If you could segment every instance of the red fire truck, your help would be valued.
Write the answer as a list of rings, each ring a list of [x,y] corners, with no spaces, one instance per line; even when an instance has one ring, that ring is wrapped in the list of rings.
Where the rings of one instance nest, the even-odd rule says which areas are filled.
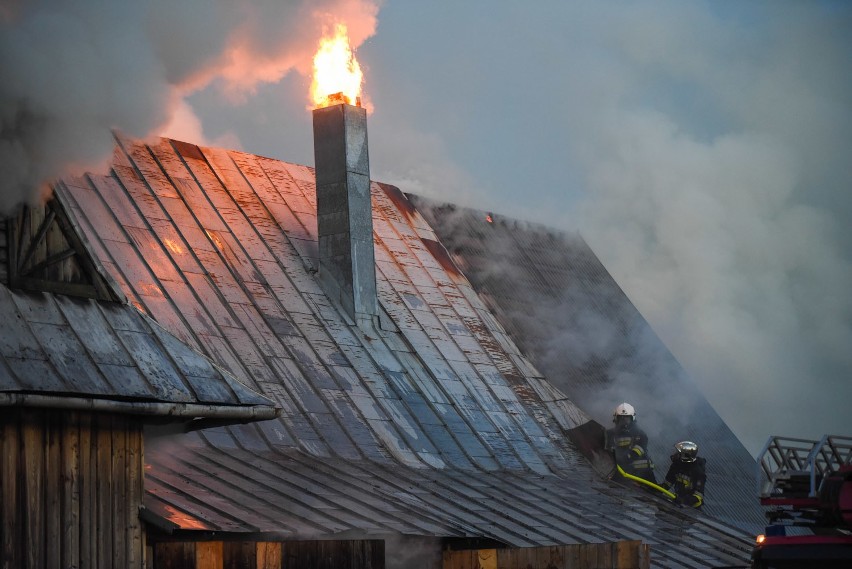
[[[752,567],[757,569],[817,568],[852,568],[852,438],[827,435],[818,441],[778,437],[771,437],[758,457],[757,483],[761,504],[768,508],[766,513],[769,523],[764,534],[757,536],[756,545],[752,553]]]

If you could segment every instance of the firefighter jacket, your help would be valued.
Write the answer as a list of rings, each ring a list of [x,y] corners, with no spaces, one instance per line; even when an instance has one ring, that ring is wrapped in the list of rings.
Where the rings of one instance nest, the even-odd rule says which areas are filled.
[[[698,457],[694,462],[682,462],[678,454],[671,455],[672,462],[662,486],[677,495],[676,502],[692,507],[698,508],[703,505],[703,497],[706,478],[705,467],[706,459]]]
[[[656,482],[653,470],[654,466],[647,453],[647,446],[648,438],[644,431],[633,422],[626,426],[611,428],[606,431],[605,449],[613,453],[616,462],[625,472],[652,482]]]

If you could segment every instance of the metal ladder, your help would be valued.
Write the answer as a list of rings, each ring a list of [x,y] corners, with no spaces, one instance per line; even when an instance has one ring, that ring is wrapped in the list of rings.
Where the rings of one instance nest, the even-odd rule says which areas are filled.
[[[757,458],[757,489],[759,497],[771,499],[783,494],[785,498],[816,498],[820,481],[827,475],[852,464],[852,437],[824,435],[819,441],[774,436],[770,438]]]

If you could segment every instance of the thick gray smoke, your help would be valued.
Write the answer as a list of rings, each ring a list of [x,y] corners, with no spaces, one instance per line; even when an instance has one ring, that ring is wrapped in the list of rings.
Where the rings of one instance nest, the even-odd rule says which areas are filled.
[[[488,193],[484,200],[457,193],[451,200],[581,233],[730,426],[754,453],[771,434],[812,437],[852,432],[847,403],[852,397],[852,225],[851,160],[852,130],[852,5],[833,1],[723,3],[658,1],[643,2],[565,3],[518,7],[512,2],[493,2],[486,17],[478,8],[439,2],[419,10],[383,8],[377,37],[361,53],[394,69],[393,86],[403,85],[404,98],[387,86],[373,84],[377,110],[372,125],[387,116],[425,133],[441,132],[442,147],[426,155],[444,155]],[[403,46],[418,44],[440,29],[441,41],[425,56]],[[373,144],[375,171],[394,173]],[[447,197],[425,180],[413,185],[442,200]],[[404,68],[386,53],[406,60]],[[466,23],[477,21],[476,35]]]
[[[111,129],[116,129],[141,138],[167,129],[173,135],[189,134],[196,143],[203,130],[184,98],[194,91],[215,82],[233,103],[239,103],[261,83],[278,81],[292,69],[307,74],[323,27],[338,21],[346,22],[354,46],[374,33],[377,5],[371,0],[333,0],[281,2],[277,0],[205,1],[142,1],[88,0],[77,2],[48,0],[31,2],[1,2],[0,11],[0,143],[0,214],[22,202],[40,199],[46,181],[72,169],[91,168],[107,160],[113,144]]]
[[[852,84],[841,70],[852,64],[850,12],[835,14],[830,7],[808,9],[800,3],[770,13],[759,33],[766,44],[758,47],[709,11],[685,10],[687,25],[661,20],[649,31],[625,20],[616,27],[625,63],[665,82],[686,82],[707,101],[685,112],[673,104],[627,105],[635,91],[623,89],[620,102],[599,115],[593,133],[575,146],[585,169],[588,195],[579,208],[578,223],[597,252],[726,419],[753,452],[772,434],[818,438],[826,431],[842,434],[852,431],[846,403],[852,366],[852,270],[847,196],[850,168],[841,148],[849,148],[852,119],[843,102],[852,97]],[[718,114],[714,121],[708,117],[711,108]]]

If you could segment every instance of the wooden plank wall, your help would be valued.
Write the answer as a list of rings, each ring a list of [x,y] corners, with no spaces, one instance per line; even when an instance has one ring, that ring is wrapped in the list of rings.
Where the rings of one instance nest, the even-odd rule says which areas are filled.
[[[153,558],[152,569],[361,569],[384,569],[384,542],[380,540],[322,540],[316,541],[260,542],[247,541],[215,542],[158,542],[153,544]]]
[[[143,493],[143,445],[141,422],[126,416],[64,411],[7,408],[0,411],[0,551],[0,569],[47,569],[71,567],[83,569],[103,569],[115,567],[143,568],[143,529],[138,515]]]
[[[601,544],[580,544],[527,548],[467,550],[457,551],[443,551],[443,569],[648,569],[650,565],[650,547],[639,541],[621,541]]]

